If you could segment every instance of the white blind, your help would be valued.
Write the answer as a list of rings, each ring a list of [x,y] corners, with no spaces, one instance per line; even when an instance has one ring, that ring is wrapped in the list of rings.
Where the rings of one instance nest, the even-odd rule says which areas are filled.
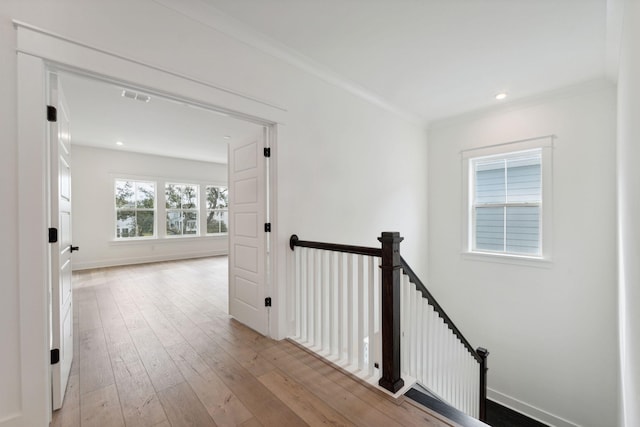
[[[541,150],[536,150],[523,153],[473,160],[474,187],[475,249],[508,253],[532,255],[539,255],[541,251],[540,244],[540,228],[542,193],[541,176]]]

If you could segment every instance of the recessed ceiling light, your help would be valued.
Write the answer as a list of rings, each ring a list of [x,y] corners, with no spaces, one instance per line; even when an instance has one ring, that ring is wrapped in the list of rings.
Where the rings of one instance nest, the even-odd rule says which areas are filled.
[[[507,96],[507,94],[503,92],[502,93],[498,93],[495,97],[496,100],[502,100],[506,98]]]
[[[116,141],[116,145],[121,146],[125,144],[121,141]]]
[[[227,135],[225,135],[222,137],[226,140],[231,139],[231,136]]]

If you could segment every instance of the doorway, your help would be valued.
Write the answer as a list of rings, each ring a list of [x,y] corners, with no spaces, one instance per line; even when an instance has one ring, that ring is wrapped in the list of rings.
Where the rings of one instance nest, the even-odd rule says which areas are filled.
[[[47,131],[41,115],[45,104],[45,76],[47,70],[67,71],[113,82],[125,82],[132,87],[206,108],[218,107],[220,111],[260,123],[272,130],[268,136],[272,150],[275,145],[276,123],[282,121],[285,110],[249,97],[202,82],[116,56],[18,24],[18,74],[19,184],[20,229],[24,230],[18,255],[20,299],[20,353],[22,357],[21,393],[23,405],[20,423],[26,425],[43,425],[49,421],[51,412],[51,380],[49,372],[49,325],[47,288],[48,280],[48,249],[42,238],[41,229],[46,229],[48,206],[46,199],[48,179],[46,168],[33,167],[34,163],[44,165],[47,158],[47,148],[43,136]],[[270,263],[274,263],[276,253],[273,247],[270,251]],[[271,165],[269,174],[275,173],[275,164]],[[269,269],[274,276],[274,269]]]
[[[259,301],[266,295],[266,239],[263,233],[258,233],[255,224],[265,221],[268,184],[264,176],[266,158],[261,158],[267,132],[263,124],[238,118],[209,106],[196,105],[176,97],[171,98],[129,85],[61,70],[56,73],[71,115],[71,151],[74,167],[70,170],[74,196],[73,221],[74,244],[82,248],[74,260],[81,269],[228,255],[228,314],[262,334],[269,335],[268,311]],[[59,175],[53,170],[53,181]],[[58,388],[54,380],[54,392]]]

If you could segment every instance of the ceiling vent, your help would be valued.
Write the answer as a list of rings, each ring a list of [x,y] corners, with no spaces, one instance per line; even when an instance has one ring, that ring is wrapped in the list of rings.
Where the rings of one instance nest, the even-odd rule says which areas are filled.
[[[150,96],[130,90],[124,88],[121,94],[121,95],[126,98],[133,99],[146,103],[150,101]]]

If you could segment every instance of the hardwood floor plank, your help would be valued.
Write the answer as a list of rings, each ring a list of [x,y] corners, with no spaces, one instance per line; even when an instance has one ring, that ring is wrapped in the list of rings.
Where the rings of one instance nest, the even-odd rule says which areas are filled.
[[[125,377],[123,376],[117,379],[117,383],[124,420],[127,426],[154,426],[164,421],[168,421],[167,417],[156,393],[146,373],[141,375]]]
[[[332,408],[302,386],[281,372],[279,371],[271,371],[259,377],[260,382],[264,385],[296,413],[306,422],[311,425],[354,426],[351,422],[342,416]]]
[[[86,393],[81,394],[81,422],[83,427],[120,427],[125,425],[120,407],[117,389],[115,385],[109,385],[109,386]]]
[[[131,335],[141,360],[154,387],[157,392],[178,384],[184,382],[184,379],[168,354],[156,336],[150,329],[146,330],[132,330]]]
[[[401,426],[392,417],[380,411],[374,406],[369,404],[328,379],[321,375],[279,346],[275,346],[264,351],[271,356],[270,361],[284,371],[288,372],[293,377],[319,398],[341,413],[353,423],[362,426]]]
[[[216,424],[210,416],[196,395],[187,383],[181,383],[168,388],[158,393],[162,404],[172,427],[185,427],[189,426],[198,427],[216,426]]]
[[[80,331],[79,338],[79,361],[80,392],[83,394],[114,384],[114,379],[103,331],[102,327],[93,329]]]
[[[53,413],[51,427],[72,427],[80,425],[80,402],[79,379],[79,374],[74,374],[69,377],[63,407]]]
[[[240,425],[240,427],[262,427],[263,425],[254,417],[245,422]]]
[[[167,349],[183,375],[218,426],[237,426],[253,416],[250,412],[208,365],[203,361],[192,347],[188,345],[177,345]]]

